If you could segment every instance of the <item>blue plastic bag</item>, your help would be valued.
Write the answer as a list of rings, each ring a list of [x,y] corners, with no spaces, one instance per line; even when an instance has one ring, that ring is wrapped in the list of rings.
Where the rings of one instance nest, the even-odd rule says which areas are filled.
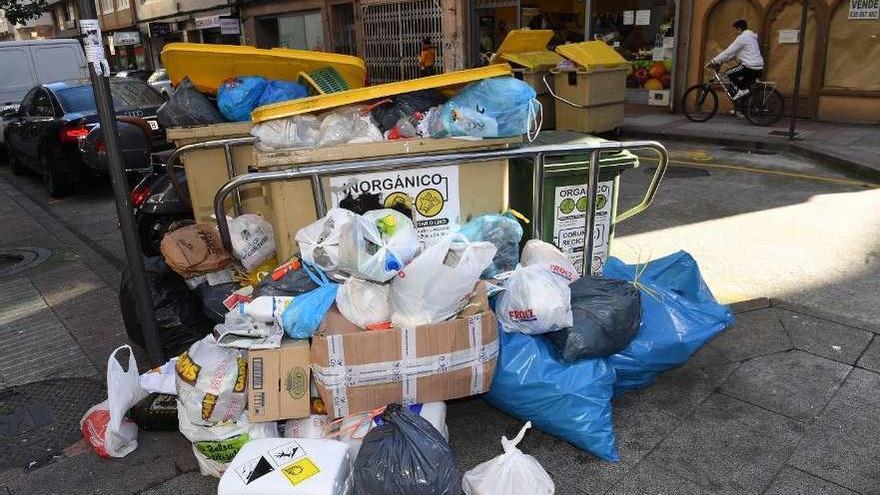
[[[251,112],[256,108],[261,97],[267,86],[267,82],[265,78],[257,76],[244,76],[225,80],[218,90],[217,97],[218,108],[223,116],[230,121],[238,122],[249,121]]]
[[[519,244],[523,235],[523,229],[519,222],[511,212],[500,214],[489,214],[480,216],[463,225],[458,231],[469,240],[475,242],[483,241],[492,243],[497,250],[492,262],[482,274],[480,278],[490,278],[499,273],[514,270],[519,260]]]
[[[536,115],[538,105],[535,90],[525,82],[509,76],[503,76],[481,80],[467,85],[441,106],[441,120],[448,135],[453,136],[473,135],[479,137],[513,137],[528,133],[532,120]],[[474,121],[471,110],[495,120],[497,126],[496,135],[492,135],[481,126],[478,133],[457,122],[468,115],[467,122]],[[487,119],[483,124],[491,120]]]
[[[273,103],[302,98],[308,96],[308,90],[305,86],[295,82],[282,80],[269,80],[264,91],[258,101],[257,106],[267,105]]]
[[[639,272],[638,282],[649,290],[641,289],[642,315],[641,324],[637,335],[624,350],[609,357],[608,361],[618,376],[614,389],[616,395],[653,384],[660,372],[682,365],[707,341],[733,323],[734,317],[729,307],[718,303],[703,280],[696,262],[688,253],[682,251],[653,261],[644,266],[628,265],[615,258],[610,258],[604,268],[604,277],[633,280]]]
[[[329,280],[321,270],[312,264],[304,261],[302,268],[315,283],[318,288],[298,296],[294,296],[294,300],[287,307],[282,314],[282,325],[285,332],[289,337],[296,339],[303,339],[312,337],[326,313],[334,302],[339,285]]]
[[[564,362],[544,337],[500,331],[500,353],[493,382],[486,399],[500,409],[524,421],[529,420],[537,427],[603,459],[614,462],[618,461],[611,407],[615,374],[604,358],[584,359],[570,363]]]

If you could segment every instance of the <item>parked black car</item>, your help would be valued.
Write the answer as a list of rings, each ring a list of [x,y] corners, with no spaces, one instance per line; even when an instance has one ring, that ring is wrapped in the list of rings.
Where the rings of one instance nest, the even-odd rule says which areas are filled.
[[[35,87],[25,96],[17,112],[9,118],[4,132],[9,156],[9,163],[14,173],[22,173],[25,167],[30,168],[41,174],[45,187],[53,197],[62,196],[70,192],[77,179],[107,173],[102,167],[91,168],[81,157],[80,144],[98,122],[95,100],[90,83],[86,81],[48,83]],[[110,86],[116,115],[142,118],[151,131],[153,142],[165,142],[164,130],[159,124],[155,113],[165,101],[154,89],[144,82],[133,78],[110,78]]]

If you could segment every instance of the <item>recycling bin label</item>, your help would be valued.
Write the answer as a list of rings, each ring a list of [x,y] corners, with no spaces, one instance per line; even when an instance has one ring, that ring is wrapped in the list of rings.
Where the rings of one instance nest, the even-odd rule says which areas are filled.
[[[582,269],[585,244],[584,233],[584,225],[588,203],[586,184],[556,187],[554,193],[553,241],[580,272]],[[599,182],[597,192],[596,217],[594,232],[594,250],[590,273],[600,274],[607,259],[611,227],[613,180]]]

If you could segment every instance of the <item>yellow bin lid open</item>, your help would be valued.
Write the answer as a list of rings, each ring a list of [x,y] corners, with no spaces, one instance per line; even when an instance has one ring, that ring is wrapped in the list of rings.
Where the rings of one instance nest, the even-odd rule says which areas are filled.
[[[491,64],[510,62],[529,69],[536,70],[546,69],[554,67],[563,60],[561,56],[547,49],[548,44],[554,35],[554,31],[548,30],[517,29],[509,31],[490,61]]]
[[[263,49],[248,46],[187,43],[170,43],[163,48],[161,58],[164,66],[173,85],[178,85],[183,78],[188,76],[199,91],[211,94],[216,93],[222,82],[232,77],[253,75],[282,80],[297,81],[301,72],[307,73],[332,66],[346,82],[350,88],[360,88],[365,85],[366,67],[363,60],[357,57],[330,53],[279,48]]]
[[[603,41],[595,40],[572,44],[561,45],[556,47],[556,52],[568,59],[587,69],[602,68],[614,68],[629,64],[629,62],[610,46]]]
[[[303,114],[317,112],[346,105],[356,104],[400,94],[430,89],[451,90],[468,83],[493,77],[512,75],[512,68],[507,64],[496,64],[484,67],[453,72],[414,79],[360,88],[276,103],[256,108],[251,114],[252,120],[256,123]]]

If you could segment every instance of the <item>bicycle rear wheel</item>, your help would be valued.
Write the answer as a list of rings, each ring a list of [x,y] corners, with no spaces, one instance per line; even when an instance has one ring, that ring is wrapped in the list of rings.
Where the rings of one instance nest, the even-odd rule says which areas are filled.
[[[757,126],[769,126],[774,124],[782,118],[784,110],[784,103],[781,95],[773,88],[765,88],[753,89],[746,106],[746,118],[753,124]]]
[[[716,113],[718,109],[718,97],[716,92],[711,86],[703,85],[694,85],[687,90],[682,99],[682,106],[685,117],[694,122],[704,122],[712,118]]]

